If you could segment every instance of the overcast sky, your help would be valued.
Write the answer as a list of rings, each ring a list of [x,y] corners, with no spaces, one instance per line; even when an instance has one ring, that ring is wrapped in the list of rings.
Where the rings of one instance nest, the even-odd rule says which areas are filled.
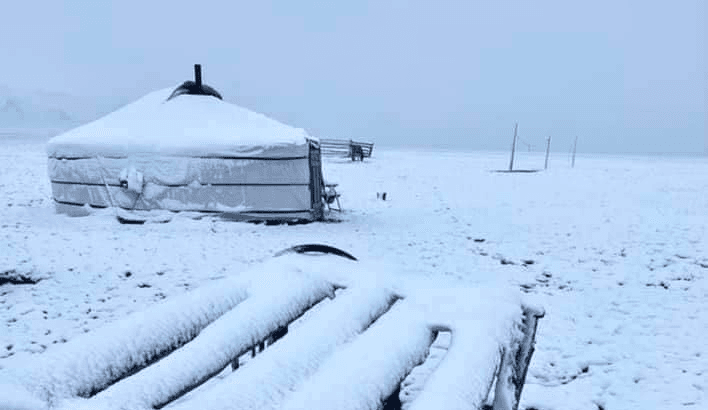
[[[315,136],[372,140],[381,145],[419,145],[471,149],[508,149],[516,120],[522,137],[541,150],[546,136],[552,135],[555,150],[567,151],[575,135],[579,135],[579,152],[679,152],[708,153],[706,71],[706,0],[482,1],[177,1],[118,0],[106,1],[3,1],[0,29],[0,83],[13,87],[59,91],[77,95],[108,96],[117,100],[135,99],[152,90],[175,85],[192,77],[192,64],[202,63],[205,82],[220,91],[228,100],[304,128]]]

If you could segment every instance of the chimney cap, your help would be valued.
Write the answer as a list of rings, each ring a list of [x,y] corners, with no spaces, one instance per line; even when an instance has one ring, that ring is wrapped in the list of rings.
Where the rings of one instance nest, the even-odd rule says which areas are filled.
[[[223,99],[220,93],[213,88],[203,83],[202,80],[201,64],[194,64],[194,81],[186,81],[174,90],[167,100],[168,101],[176,97],[184,94],[193,95],[203,95],[212,96],[221,100]]]

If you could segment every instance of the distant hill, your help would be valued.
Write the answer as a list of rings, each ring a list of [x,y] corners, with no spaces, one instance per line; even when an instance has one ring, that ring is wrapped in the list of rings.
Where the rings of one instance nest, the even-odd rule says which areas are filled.
[[[0,138],[25,136],[30,137],[50,137],[64,131],[94,120],[124,105],[126,101],[112,97],[81,97],[60,93],[41,91],[30,91],[16,90],[6,86],[0,85]]]

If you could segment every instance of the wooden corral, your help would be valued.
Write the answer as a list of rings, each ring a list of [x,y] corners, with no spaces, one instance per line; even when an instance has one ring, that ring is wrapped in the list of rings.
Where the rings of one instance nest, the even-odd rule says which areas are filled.
[[[373,147],[373,143],[350,140],[328,139],[321,139],[320,143],[322,154],[327,156],[350,157],[353,161],[358,160],[362,161],[366,158],[372,156]]]

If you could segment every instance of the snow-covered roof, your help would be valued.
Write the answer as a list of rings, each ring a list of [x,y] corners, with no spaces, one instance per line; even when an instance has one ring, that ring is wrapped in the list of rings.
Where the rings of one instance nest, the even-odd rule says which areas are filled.
[[[305,130],[288,126],[264,115],[210,96],[194,95],[181,95],[167,101],[174,87],[153,92],[130,104],[97,120],[66,132],[51,139],[48,144],[48,154],[52,157],[76,157],[100,155],[110,156],[146,153],[159,153],[169,155],[210,156],[225,156],[246,152],[255,152],[270,148],[294,145],[302,146],[310,138]]]

